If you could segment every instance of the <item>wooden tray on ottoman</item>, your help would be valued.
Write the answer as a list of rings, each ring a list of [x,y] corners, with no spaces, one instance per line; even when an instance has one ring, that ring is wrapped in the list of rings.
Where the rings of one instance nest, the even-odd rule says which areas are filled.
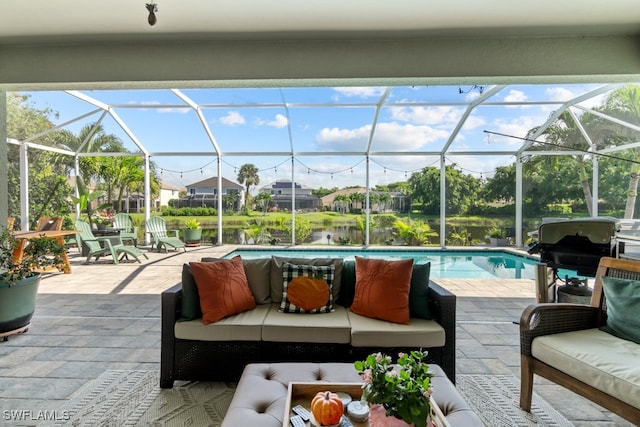
[[[291,427],[290,419],[295,413],[290,409],[299,404],[310,410],[310,404],[313,397],[319,392],[323,391],[340,392],[344,392],[350,395],[354,401],[362,398],[362,383],[334,383],[312,382],[291,382],[288,386],[288,391],[283,422],[283,427]],[[442,412],[433,399],[431,397],[431,417],[436,427],[451,427],[444,416]],[[369,427],[368,421],[362,423],[351,420],[355,427]],[[308,420],[304,425],[314,427]]]

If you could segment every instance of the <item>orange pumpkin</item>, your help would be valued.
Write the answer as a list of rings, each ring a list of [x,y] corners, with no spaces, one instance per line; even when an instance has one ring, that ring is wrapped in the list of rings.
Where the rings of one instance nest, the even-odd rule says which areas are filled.
[[[323,278],[322,273],[314,278],[306,277],[302,276],[294,278],[288,285],[287,290],[287,299],[294,305],[306,311],[311,311],[326,306],[329,300],[330,296],[329,286]]]
[[[321,392],[318,392],[312,400],[311,405],[311,411],[315,419],[320,425],[324,426],[338,424],[343,414],[344,410],[342,401],[338,395],[329,391],[325,391]]]

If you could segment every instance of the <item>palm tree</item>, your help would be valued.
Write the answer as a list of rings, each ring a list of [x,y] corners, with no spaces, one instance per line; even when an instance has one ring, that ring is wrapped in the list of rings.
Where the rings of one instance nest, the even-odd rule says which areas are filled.
[[[577,125],[568,111],[565,111],[550,125],[541,133],[546,136],[546,142],[550,143],[564,149],[584,149],[588,147],[584,146],[586,142]],[[592,195],[588,173],[585,164],[585,155],[574,155],[570,157],[576,161],[580,181],[589,215],[592,216]],[[529,131],[527,137],[532,137],[539,129],[537,126]],[[594,117],[587,113],[583,117],[587,116]],[[545,147],[546,150],[551,147]]]
[[[251,186],[258,185],[260,181],[258,174],[258,170],[256,166],[252,164],[245,164],[240,167],[237,178],[239,183],[245,185],[245,207],[249,207],[250,190]]]
[[[103,125],[89,124],[82,128],[77,136],[68,130],[61,130],[55,134],[56,145],[61,148],[74,152],[124,151],[121,140],[115,135],[111,134],[105,134]],[[76,171],[76,175],[80,175],[88,179],[97,177],[99,171],[99,167],[97,157],[80,157],[80,171]],[[73,161],[69,157],[65,156],[68,162],[68,169],[74,169]],[[86,141],[85,146],[81,145]]]
[[[627,85],[614,91],[606,100],[602,111],[636,126],[640,125],[640,86],[634,85]],[[638,185],[640,177],[640,165],[634,163],[631,167],[626,199],[624,218],[629,219],[633,218],[634,214]],[[638,132],[627,127],[611,124],[610,127],[615,129],[617,136],[625,140],[629,139],[634,140],[638,140]],[[638,159],[640,153],[635,149],[634,161]]]
[[[366,198],[366,197],[365,193],[354,192],[349,195],[350,199],[354,205],[354,209],[359,203],[359,207],[361,211],[364,210],[364,206]]]
[[[103,164],[103,168],[101,168],[101,176],[108,185],[108,200],[112,201],[111,192],[113,189],[117,189],[117,202],[116,206],[120,207],[124,193],[130,187],[136,184],[144,181],[144,162],[142,158],[138,156],[133,156],[129,157],[111,157],[100,159]]]
[[[232,209],[237,210],[237,206],[236,205],[239,199],[239,193],[235,191],[231,191],[223,195],[223,204],[226,210],[227,209]]]
[[[388,210],[392,203],[392,198],[389,192],[382,192],[378,194],[379,200],[383,207],[383,212],[385,212]]]
[[[272,196],[269,192],[263,191],[258,194],[255,198],[255,199],[261,206],[263,212],[263,216],[266,216],[270,201],[272,200]]]
[[[336,195],[333,202],[337,205],[338,209],[341,213],[343,215],[344,215],[346,210],[346,206],[350,205],[351,200],[349,196],[344,194],[338,194],[340,195]]]

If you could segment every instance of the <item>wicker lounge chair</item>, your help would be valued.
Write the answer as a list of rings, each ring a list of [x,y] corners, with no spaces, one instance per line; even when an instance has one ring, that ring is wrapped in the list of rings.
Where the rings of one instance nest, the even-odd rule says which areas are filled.
[[[165,220],[161,217],[157,216],[153,216],[146,222],[147,231],[151,233],[157,250],[160,252],[163,246],[166,252],[169,246],[175,249],[183,248],[186,253],[186,245],[178,236],[178,230],[167,230]]]
[[[76,228],[79,232],[81,240],[88,248],[88,253],[86,263],[89,263],[92,257],[96,257],[96,261],[101,257],[105,255],[111,255],[114,264],[118,264],[120,255],[124,256],[131,255],[136,261],[141,262],[139,257],[143,256],[148,259],[148,256],[142,251],[134,246],[124,245],[118,236],[102,237],[98,238],[94,236],[89,225],[85,222],[81,220],[77,220],[75,224]],[[114,245],[112,239],[118,239]]]
[[[640,281],[640,262],[604,257],[599,262],[590,305],[549,303],[532,305],[523,312],[520,323],[521,359],[521,386],[520,407],[526,411],[531,409],[533,378],[536,374],[564,387],[598,404],[635,424],[640,426],[640,404],[637,398],[640,382],[637,375],[637,361],[633,355],[640,354],[640,344],[620,338],[599,330],[607,321],[607,305],[605,301],[603,276]],[[539,338],[545,341],[535,343]]]
[[[138,227],[133,225],[133,221],[129,215],[125,213],[118,213],[114,216],[113,227],[120,230],[120,236],[124,243],[124,241],[130,240],[134,246],[137,246],[138,238]]]

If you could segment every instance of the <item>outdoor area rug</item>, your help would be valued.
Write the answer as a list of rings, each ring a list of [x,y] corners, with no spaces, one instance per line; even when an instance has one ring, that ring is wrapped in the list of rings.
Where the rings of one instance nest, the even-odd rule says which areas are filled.
[[[533,395],[531,413],[527,413],[519,408],[520,385],[518,379],[510,375],[457,375],[456,380],[456,387],[470,406],[482,419],[485,424],[493,427],[532,426],[569,427],[574,425],[534,392]]]
[[[159,389],[159,371],[119,370],[109,370],[76,392],[64,409],[70,414],[70,419],[52,422],[47,426],[186,426],[209,426],[216,427],[220,425],[233,396],[236,383],[208,382],[192,382],[176,381],[173,389]],[[487,426],[495,427],[506,426],[540,426],[563,427],[573,425],[541,398],[534,393],[531,415],[518,408],[519,386],[515,377],[506,375],[458,375],[457,388],[475,412],[480,415]]]

